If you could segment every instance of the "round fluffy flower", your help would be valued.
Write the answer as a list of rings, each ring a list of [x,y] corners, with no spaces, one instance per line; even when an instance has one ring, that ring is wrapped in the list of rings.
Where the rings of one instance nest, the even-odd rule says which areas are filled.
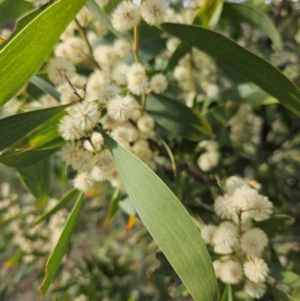
[[[141,14],[143,18],[148,24],[153,25],[158,25],[164,22],[164,21],[166,14],[166,8],[167,8],[164,2],[165,1],[157,0],[146,0],[142,3],[141,8]]]
[[[238,231],[236,226],[231,222],[225,221],[220,224],[215,231],[213,237],[213,243],[215,246],[215,250],[217,253],[224,254],[230,253],[232,251],[232,247],[236,244],[237,240],[237,235]]]
[[[120,91],[120,90],[117,86],[113,85],[111,85],[105,84],[107,85],[103,85],[99,90],[99,100],[100,102],[104,102],[106,103],[110,100],[117,96]]]
[[[244,272],[246,277],[250,280],[255,283],[263,282],[265,281],[268,274],[268,267],[264,260],[260,258],[252,257],[252,259],[251,260],[244,263]]]
[[[269,201],[267,197],[260,195],[258,195],[251,207],[250,212],[249,212],[255,221],[261,221],[265,220],[269,218],[273,211],[273,204]]]
[[[262,297],[264,295],[266,291],[266,287],[265,283],[261,282],[257,283],[252,282],[248,280],[246,280],[245,286],[245,290],[248,295],[254,298],[258,299]]]
[[[72,167],[76,170],[80,172],[84,172],[90,170],[92,166],[93,162],[93,155],[89,152],[83,149],[79,151],[76,158],[74,159],[72,163]]]
[[[218,165],[219,159],[219,152],[215,151],[209,151],[201,154],[197,160],[197,164],[200,169],[204,171],[208,171],[214,167]]]
[[[116,127],[111,133],[111,137],[119,143],[125,147],[128,147],[129,145],[129,139],[130,139],[129,135],[127,131],[123,126],[118,126],[120,127]]]
[[[235,206],[236,210],[241,211],[249,210],[253,205],[258,195],[257,191],[251,188],[246,186],[241,186],[243,187],[236,188],[233,193],[230,199],[234,206]]]
[[[139,7],[137,7],[134,3],[127,1],[122,1],[117,7],[114,11],[112,15],[112,23],[115,29],[119,31],[124,31],[132,29],[132,28],[140,22],[141,17]]]
[[[115,98],[108,102],[107,107],[107,112],[110,117],[114,120],[120,121],[124,121],[128,119],[135,108],[133,99],[129,96],[128,95],[124,97],[118,95]]]
[[[241,247],[244,252],[257,256],[259,256],[268,243],[268,239],[266,234],[265,233],[265,232],[258,228],[251,228],[244,233],[241,238]]]
[[[202,238],[206,244],[212,244],[214,232],[216,230],[216,226],[209,224],[211,225],[205,225],[201,230],[201,234]]]
[[[249,187],[249,186],[244,180],[237,176],[232,176],[227,179],[225,184],[227,193],[230,195],[231,193],[232,195],[235,190],[235,189],[245,187]]]
[[[49,78],[55,85],[59,85],[64,83],[67,82],[67,79],[71,79],[75,74],[75,68],[72,63],[68,60],[64,58],[60,57],[58,57],[51,60],[48,66],[48,74]]]
[[[161,74],[157,74],[151,78],[150,84],[150,88],[152,89],[154,93],[158,93],[159,94],[164,92],[167,88],[167,86],[168,84],[165,76]]]
[[[96,181],[103,181],[107,179],[107,172],[103,171],[100,166],[95,166],[92,171],[91,174],[92,179],[94,179]]]
[[[81,150],[81,145],[80,143],[76,143],[72,141],[67,143],[63,146],[63,147],[61,151],[61,156],[64,162],[65,161],[68,165],[72,165],[73,162],[77,159],[79,151]]]
[[[98,132],[93,132],[91,135],[90,139],[91,140],[92,144],[87,140],[84,142],[84,145],[85,149],[91,152],[100,151],[104,143],[104,141],[102,135]]]
[[[128,87],[129,89],[133,94],[140,95],[145,92],[148,86],[148,82],[146,74],[144,67],[140,64],[133,64],[129,69],[127,75]]]
[[[91,188],[94,182],[92,178],[88,172],[82,172],[77,175],[73,181],[74,187],[81,191],[87,192],[86,191],[90,188]]]
[[[94,53],[96,61],[99,63],[102,68],[106,70],[112,68],[110,67],[114,66],[118,58],[116,53],[115,52],[113,47],[106,45],[100,45],[95,49]]]
[[[101,169],[105,172],[112,170],[115,166],[115,164],[112,156],[110,152],[105,150],[106,151],[103,151],[99,154],[97,155],[96,160],[97,163]]]
[[[243,271],[242,267],[238,261],[230,260],[228,260],[221,264],[221,266],[219,272],[219,278],[220,278],[222,282],[230,284],[236,284],[240,282],[243,278]]]
[[[231,219],[236,213],[235,207],[232,204],[231,200],[228,195],[223,195],[225,196],[219,196],[215,199],[214,204],[214,210],[217,215],[223,219]]]
[[[83,130],[89,130],[96,126],[100,119],[100,113],[98,110],[98,105],[94,103],[83,102],[75,105],[70,108],[69,111],[70,116],[72,116],[75,125],[79,128]]]
[[[153,129],[155,124],[153,118],[148,115],[144,114],[139,120],[138,119],[137,126],[140,131],[144,133],[148,133]]]
[[[126,85],[127,81],[127,73],[129,69],[129,66],[123,63],[119,64],[114,68],[112,76],[114,81],[115,81],[117,85],[121,86]]]
[[[213,260],[213,265],[216,277],[220,278],[218,277],[220,277],[220,273],[222,264],[220,260],[215,260],[214,262]]]
[[[113,48],[114,46],[114,50],[118,57],[123,58],[130,52],[131,48],[132,48],[130,43],[127,41],[123,39],[117,39],[114,43]]]
[[[64,116],[60,122],[58,130],[62,137],[66,140],[77,140],[84,136],[85,135],[84,131],[83,131],[77,127],[74,123],[74,119],[69,116]]]

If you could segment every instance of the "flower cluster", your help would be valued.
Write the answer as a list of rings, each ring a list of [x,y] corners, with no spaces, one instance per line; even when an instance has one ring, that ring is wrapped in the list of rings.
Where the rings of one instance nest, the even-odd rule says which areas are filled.
[[[153,135],[154,123],[153,119],[144,112],[132,94],[139,95],[146,92],[148,88],[148,79],[144,67],[140,64],[134,64],[130,66],[119,64],[118,68],[123,70],[122,74],[118,73],[114,81],[112,76],[110,81],[94,84],[98,80],[97,72],[92,73],[84,85],[79,79],[72,62],[63,57],[58,57],[51,60],[48,67],[48,75],[50,80],[57,85],[59,85],[58,89],[61,93],[61,102],[70,105],[67,109],[68,114],[61,119],[58,130],[60,134],[67,142],[61,151],[62,159],[76,171],[77,175],[73,183],[78,190],[86,191],[97,181],[109,180],[113,187],[122,188],[122,183],[110,152],[105,147],[100,130],[104,129],[114,139],[137,156],[149,166],[154,169],[155,165],[152,159],[153,155],[147,139]],[[150,87],[157,92],[161,92],[166,89],[167,83],[164,75],[158,74],[151,78]],[[131,94],[125,94],[120,91],[126,83]]]
[[[214,206],[214,211],[221,219],[225,220],[218,226],[210,224],[203,227],[201,231],[202,237],[206,244],[213,246],[215,253],[223,255],[218,259],[213,262],[216,275],[222,282],[230,284],[237,284],[245,280],[245,290],[247,294],[254,298],[259,298],[263,296],[266,290],[265,282],[268,275],[268,267],[266,263],[262,258],[263,252],[268,244],[268,238],[265,232],[259,228],[252,226],[252,221],[262,221],[268,219],[272,213],[273,206],[266,196],[261,195],[249,184],[244,180],[236,176],[232,176],[226,180],[226,194],[215,199]]]

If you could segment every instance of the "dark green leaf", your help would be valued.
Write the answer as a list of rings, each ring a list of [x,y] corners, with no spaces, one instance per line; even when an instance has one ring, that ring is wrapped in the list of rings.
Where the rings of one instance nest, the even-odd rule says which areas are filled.
[[[55,87],[40,77],[36,76],[33,76],[30,81],[33,84],[39,88],[46,93],[50,95],[54,98],[59,102],[60,100],[60,94],[55,88]]]
[[[223,9],[221,17],[223,19],[228,19],[233,22],[244,22],[260,30],[266,34],[274,43],[278,48],[282,48],[282,43],[280,35],[270,19],[264,14],[259,11],[252,6],[240,3],[224,3]]]
[[[51,53],[60,36],[68,25],[86,2],[86,0],[61,0],[55,2],[42,12],[35,18],[17,35],[0,51],[0,64],[1,68],[0,79],[0,106],[4,104],[22,88],[38,70]]]
[[[215,59],[228,67],[248,80],[251,81],[268,93],[278,99],[279,102],[295,113],[300,116],[300,91],[297,86],[288,79],[276,68],[264,60],[238,45],[229,39],[215,32],[202,28],[196,26],[179,24],[165,23],[160,27],[167,32],[177,37],[185,43],[191,46],[203,51]]]
[[[235,115],[239,108],[239,105],[234,104],[230,103],[226,103],[225,105],[219,106],[210,110],[205,116],[205,117],[208,121],[210,125],[213,129],[214,133],[218,132],[218,131],[226,126],[231,118]]]
[[[64,195],[62,199],[51,209],[38,218],[35,222],[35,226],[36,225],[47,219],[58,211],[63,208],[71,201],[72,201],[74,197],[78,194],[78,191],[75,189],[73,189],[68,192],[68,193]]]
[[[1,2],[0,3],[0,26],[14,19],[19,17],[27,11],[33,8],[32,4],[23,0],[5,0]]]
[[[269,264],[270,274],[274,279],[280,283],[282,283],[287,285],[290,287],[295,288],[299,288],[300,286],[300,275],[297,274],[291,271],[285,269],[278,265],[273,264]]]
[[[166,129],[171,132],[187,139],[195,141],[199,141],[212,136],[212,133],[209,125],[207,121],[204,117],[197,114],[192,110],[179,102],[164,96],[150,93],[152,94],[148,94],[146,105],[146,110],[154,119],[158,124]]]
[[[34,195],[37,200],[37,204],[44,204],[47,198],[49,190],[50,178],[50,163],[49,159],[46,159],[28,167],[18,168],[18,170],[26,186],[30,192]]]
[[[227,284],[223,293],[221,301],[233,301],[232,289],[231,285]]]
[[[197,228],[193,223],[187,211],[176,197],[171,191],[159,178],[154,172],[141,161],[127,150],[119,145],[104,132],[102,132],[105,142],[110,149],[114,158],[121,176],[123,183],[131,201],[144,224],[166,257],[193,297],[197,301],[218,301],[218,288],[210,257]]]
[[[274,301],[298,301],[292,297],[278,288],[274,285],[270,283],[267,283],[268,290],[272,295],[274,299]]]
[[[33,130],[37,127],[64,110],[68,105],[64,105],[66,106],[61,106],[45,109],[28,112],[19,114],[1,119],[0,120],[0,150],[3,150],[17,141]]]
[[[216,24],[221,13],[223,4],[223,0],[206,0],[200,7],[193,21],[193,24],[199,26],[205,27],[209,27],[210,25],[214,25]],[[182,43],[180,43],[172,55],[164,71],[165,72],[166,72],[174,68],[182,57],[188,52],[192,49],[189,45]],[[210,24],[211,21],[213,21],[213,24]]]
[[[61,262],[68,248],[73,233],[76,226],[80,211],[83,204],[84,197],[84,193],[81,193],[71,213],[70,214],[62,233],[57,244],[54,249],[47,262],[45,272],[45,276],[43,282],[39,288],[41,293],[42,297],[44,297],[50,285],[55,277]]]

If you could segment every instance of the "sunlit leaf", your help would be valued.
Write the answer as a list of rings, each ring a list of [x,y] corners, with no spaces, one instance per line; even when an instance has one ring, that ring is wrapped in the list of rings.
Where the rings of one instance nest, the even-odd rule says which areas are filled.
[[[68,25],[86,2],[86,0],[61,0],[55,2],[42,12],[35,18],[7,44],[0,52],[0,64],[1,68],[0,79],[0,106],[4,104],[22,88],[38,70],[51,53],[60,36]]]

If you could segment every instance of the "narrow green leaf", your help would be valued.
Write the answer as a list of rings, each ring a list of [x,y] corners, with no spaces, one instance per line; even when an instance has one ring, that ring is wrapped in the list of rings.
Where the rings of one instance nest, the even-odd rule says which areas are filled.
[[[59,268],[61,262],[68,248],[73,233],[76,226],[80,211],[83,204],[84,197],[84,193],[81,193],[76,203],[73,208],[72,212],[71,212],[64,228],[58,242],[48,260],[46,266],[45,272],[45,276],[43,282],[39,288],[41,293],[42,297],[44,297],[50,285],[54,279]]]
[[[58,146],[57,148],[45,149],[33,149],[18,151],[13,153],[9,155],[0,155],[0,162],[8,166],[13,167],[19,167],[17,168],[27,167],[32,165],[45,159],[53,154],[60,149]]]
[[[197,26],[208,27],[217,23],[218,19],[221,14],[223,4],[223,0],[206,0],[201,6],[198,11],[194,19],[192,24]],[[169,61],[164,71],[165,74],[168,71],[173,69],[184,55],[191,50],[191,46],[183,43],[180,43],[177,47]],[[210,25],[211,20],[214,22]]]
[[[214,102],[222,100],[222,101],[229,100],[234,102],[243,103],[248,103],[254,105],[265,105],[279,102],[276,99],[265,92],[261,90],[256,89],[247,83],[244,83],[232,88],[229,88],[219,92],[214,96],[209,98],[205,103],[205,107]]]
[[[36,225],[47,219],[55,213],[66,206],[69,202],[73,200],[74,197],[78,194],[78,190],[74,189],[72,189],[62,197],[62,199],[51,209],[38,218],[35,222],[35,226]]]
[[[103,131],[102,134],[107,145],[111,151],[125,187],[131,201],[144,224],[160,248],[164,253],[168,260],[191,294],[196,301],[218,301],[218,288],[210,257],[208,252],[197,228],[193,223],[187,211],[176,197],[171,191],[159,178],[154,172],[141,161],[127,150],[118,144]]]
[[[87,7],[96,18],[112,33],[117,37],[121,38],[122,37],[120,33],[114,29],[112,25],[110,20],[105,13],[97,3],[93,0],[88,0],[87,4],[86,5]]]
[[[118,210],[119,206],[120,198],[120,193],[119,189],[116,189],[110,201],[109,211],[108,215],[105,220],[105,225],[107,225],[111,223],[114,219]]]
[[[38,70],[51,53],[60,36],[68,25],[86,2],[86,0],[61,0],[54,3],[43,11],[4,47],[0,52],[0,64],[1,68],[0,79],[0,106],[4,104],[23,87]]]
[[[40,77],[36,76],[33,76],[30,81],[33,84],[39,88],[46,93],[50,95],[54,98],[59,102],[60,100],[60,94],[55,88],[55,87]]]
[[[202,28],[190,25],[167,23],[165,23],[160,27],[167,32],[177,37],[189,45],[197,48],[203,51],[221,63],[225,65],[248,80],[253,82],[262,89],[279,100],[279,102],[295,113],[300,116],[300,91],[296,85],[287,78],[276,68],[263,59],[250,52],[229,39],[215,32]]]
[[[268,290],[272,295],[272,296],[274,299],[274,301],[298,301],[292,297],[278,288],[274,285],[270,283],[267,283]]]
[[[50,178],[50,163],[49,159],[46,159],[28,167],[18,168],[18,170],[26,186],[30,192],[34,195],[37,200],[38,204],[43,205],[47,198],[49,190]]]
[[[217,132],[226,126],[231,118],[235,115],[239,108],[239,105],[234,104],[230,103],[226,103],[225,105],[214,108],[207,112],[205,116],[208,121],[214,132],[215,133]]]
[[[4,42],[5,43],[0,44],[0,50],[1,50],[12,40],[34,19],[44,10],[50,5],[48,4],[45,5],[34,10],[21,18],[17,21],[16,27],[13,32],[10,36],[9,39]]]
[[[299,288],[300,286],[300,275],[297,274],[291,271],[285,269],[278,265],[273,264],[269,264],[270,274],[274,279],[280,283],[282,283],[287,285],[290,287],[295,288]]]
[[[266,34],[274,43],[278,48],[282,49],[282,43],[280,35],[270,19],[264,14],[259,11],[252,6],[246,4],[238,3],[224,3],[223,9],[221,17],[223,19],[227,19],[233,22],[244,22],[260,30]]]
[[[30,132],[40,125],[64,110],[68,105],[63,105],[65,106],[61,106],[45,109],[28,112],[15,115],[0,119],[0,151],[11,145]]]
[[[1,2],[0,3],[0,26],[14,19],[19,17],[27,11],[33,8],[32,4],[23,0],[5,0]]]
[[[132,216],[136,216],[136,211],[132,204],[132,203],[128,197],[123,200],[119,202],[119,206],[127,215]]]
[[[158,95],[152,93],[148,95],[146,105],[146,110],[154,119],[158,124],[173,133],[181,136],[187,139],[195,141],[199,141],[205,138],[212,136],[212,133],[209,125],[206,119],[202,116],[197,114],[192,110],[186,106],[179,102],[162,95]]]
[[[223,293],[221,301],[233,301],[232,289],[231,285],[227,284]]]

